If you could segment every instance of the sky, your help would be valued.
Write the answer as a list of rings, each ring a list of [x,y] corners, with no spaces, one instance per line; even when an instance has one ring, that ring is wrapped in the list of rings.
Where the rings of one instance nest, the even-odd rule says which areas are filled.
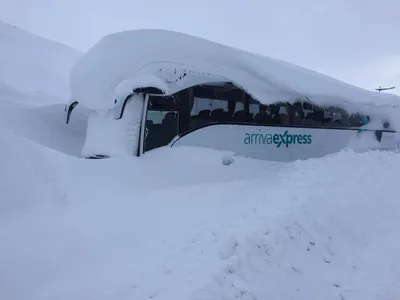
[[[105,35],[115,32],[143,28],[158,28],[178,31],[209,39],[218,42],[294,63],[371,90],[380,86],[397,86],[392,92],[400,95],[400,0],[394,0],[245,0],[198,0],[76,0],[0,0],[0,20],[11,24],[41,36],[63,43],[84,52],[89,49]]]

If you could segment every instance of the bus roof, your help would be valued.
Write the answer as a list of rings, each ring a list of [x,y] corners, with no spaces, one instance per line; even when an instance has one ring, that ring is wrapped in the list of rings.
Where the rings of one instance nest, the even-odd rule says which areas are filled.
[[[255,99],[265,104],[269,104],[280,101],[291,102],[300,97],[306,97],[316,105],[335,105],[350,111],[369,113],[381,107],[397,107],[400,103],[400,97],[391,94],[369,91],[287,62],[248,52],[200,38],[181,33],[164,30],[143,29],[116,33],[105,36],[84,55],[78,61],[71,73],[70,80],[72,99],[91,109],[109,109],[113,107],[115,98],[128,96],[134,88],[145,87],[155,87],[168,94],[187,86],[210,82],[231,82],[244,90]]]

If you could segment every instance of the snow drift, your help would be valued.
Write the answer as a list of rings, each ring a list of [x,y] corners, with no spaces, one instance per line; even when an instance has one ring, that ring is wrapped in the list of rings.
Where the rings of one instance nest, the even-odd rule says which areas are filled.
[[[2,166],[0,174],[0,223],[3,218],[14,216],[16,212],[28,213],[32,208],[43,207],[48,207],[52,201],[60,201],[64,196],[64,191],[57,186],[60,181],[59,170],[62,170],[61,164],[65,159],[63,155],[53,149],[44,147],[29,140],[21,137],[9,130],[0,129],[0,165]],[[1,244],[4,245],[4,239]]]
[[[137,87],[155,87],[167,94],[208,80],[212,82],[232,82],[245,90],[256,99],[267,104],[277,101],[293,101],[297,97],[307,97],[319,104],[333,104],[351,111],[363,112],[373,115],[378,113],[377,108],[382,107],[388,112],[387,106],[400,106],[400,97],[389,94],[371,92],[289,63],[239,50],[200,38],[180,33],[163,30],[135,30],[111,34],[104,37],[81,58],[71,72],[70,81],[73,101],[77,101],[92,109],[113,109],[115,99],[122,100]],[[123,82],[125,95],[118,87]],[[130,82],[131,86],[127,88],[126,82]]]
[[[397,238],[400,227],[400,204],[397,200],[397,188],[395,183],[400,165],[400,154],[377,152],[357,154],[347,150],[325,158],[287,164],[260,162],[237,157],[229,167],[220,163],[227,154],[218,151],[183,147],[158,149],[138,159],[82,160],[35,147],[3,133],[0,137],[2,144],[24,148],[9,158],[8,165],[23,175],[24,189],[32,189],[23,202],[17,189],[0,189],[2,208],[14,202],[13,213],[0,217],[2,245],[0,249],[0,299],[77,299],[270,299],[396,299],[400,294],[398,283],[400,279],[400,244]],[[36,158],[47,156],[45,166]],[[8,177],[8,185],[12,185],[15,179]]]
[[[5,129],[17,135],[65,153],[78,156],[84,143],[87,123],[88,113],[83,107],[78,107],[71,118],[71,122],[68,127],[63,121],[64,105],[69,93],[69,85],[68,80],[70,71],[77,58],[82,54],[64,45],[39,37],[7,24],[0,22],[0,129]]]
[[[26,138],[50,148],[63,152],[70,155],[79,156],[86,137],[86,130],[88,118],[88,112],[82,107],[78,107],[71,119],[71,123],[67,126],[63,121],[64,106],[60,104],[49,105],[37,107],[28,107],[16,104],[10,101],[0,101],[0,129],[7,129],[22,137]],[[17,97],[19,102],[27,102],[35,100],[26,95]],[[0,87],[0,97],[3,97],[3,91]]]
[[[44,103],[65,102],[68,98],[70,93],[69,84],[69,78],[70,72],[78,57],[83,54],[65,45],[54,42],[32,34],[8,24],[0,22],[0,86],[6,86],[21,93],[35,95],[31,98],[24,98],[32,100],[30,104]],[[20,100],[24,100],[23,96]]]

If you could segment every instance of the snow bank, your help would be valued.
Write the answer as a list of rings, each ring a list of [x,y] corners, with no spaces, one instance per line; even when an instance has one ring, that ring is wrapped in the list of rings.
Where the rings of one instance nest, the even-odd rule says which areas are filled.
[[[231,240],[227,242],[224,254],[225,268],[215,275],[206,285],[196,291],[191,299],[390,299],[395,299],[399,296],[400,290],[397,283],[400,278],[400,259],[399,255],[400,243],[394,237],[400,228],[398,221],[400,214],[397,193],[390,176],[394,176],[400,166],[399,155],[371,153],[357,155],[352,152],[343,152],[329,158],[295,163],[288,166],[294,170],[290,173],[280,172],[278,181],[272,189],[268,189],[268,196],[252,210],[248,210],[234,228]]]
[[[156,87],[161,85],[160,80],[169,86],[169,92],[202,82],[208,77],[210,82],[220,81],[230,81],[242,87],[255,98],[266,104],[281,100],[290,101],[295,97],[307,96],[313,101],[320,104],[335,104],[351,111],[358,111],[363,110],[371,115],[376,114],[376,107],[399,106],[400,98],[394,95],[367,91],[301,67],[289,63],[250,53],[199,38],[180,33],[162,30],[134,30],[107,35],[103,38],[80,59],[71,72],[70,82],[73,99],[92,109],[110,109],[114,106],[115,92],[118,85],[123,81],[142,75],[153,80],[146,81],[146,85],[153,83]],[[130,89],[125,86],[124,91],[129,94],[138,84],[135,79]],[[124,98],[119,89],[118,96]]]
[[[2,129],[0,132],[0,163],[1,167],[0,176],[0,224],[3,218],[7,218],[16,213],[29,213],[33,208],[42,207],[51,207],[57,202],[62,200],[65,194],[59,183],[62,177],[62,171],[64,167],[62,157],[60,153],[52,149],[44,147],[26,139],[18,136],[11,131]],[[2,239],[2,246],[6,242]]]
[[[22,103],[33,101],[30,95],[22,94],[16,94],[12,97],[2,91],[4,91],[0,86],[0,95],[2,98],[0,102],[0,129],[3,128],[10,130],[23,137],[45,146],[65,153],[70,155],[79,156],[85,140],[88,116],[88,111],[83,107],[77,107],[75,113],[71,118],[71,122],[68,125],[63,122],[64,105],[58,104],[31,108]]]
[[[83,54],[65,45],[54,42],[37,36],[5,23],[0,22],[0,80],[6,85],[21,92],[36,95],[37,97],[20,98],[20,100],[33,100],[48,104],[56,101],[60,102],[68,99],[70,93],[69,84],[69,74],[78,57]]]
[[[24,138],[71,155],[79,156],[85,138],[88,110],[81,106],[76,108],[74,114],[71,118],[71,122],[68,127],[63,121],[64,107],[63,103],[69,93],[68,78],[70,70],[80,53],[64,45],[44,39],[7,24],[0,22],[0,129],[7,129]]]
[[[370,299],[397,299],[400,295],[398,284],[400,277],[400,244],[397,238],[400,227],[400,206],[396,181],[400,163],[399,154],[376,152],[358,154],[346,151],[325,158],[286,164],[263,162],[236,157],[234,163],[228,166],[221,164],[221,159],[230,154],[207,149],[180,147],[156,149],[139,159],[116,158],[105,160],[81,160],[69,158],[60,183],[66,193],[63,204],[46,208],[41,207],[14,218],[1,218],[0,235],[3,242],[0,251],[0,299],[114,299]],[[32,181],[36,174],[25,172],[27,163],[15,163],[21,157],[11,157],[10,164],[24,174],[24,182]],[[57,174],[58,166],[47,165],[42,168],[46,174]],[[16,185],[16,177],[7,184]],[[54,195],[53,200],[61,199],[61,195]]]

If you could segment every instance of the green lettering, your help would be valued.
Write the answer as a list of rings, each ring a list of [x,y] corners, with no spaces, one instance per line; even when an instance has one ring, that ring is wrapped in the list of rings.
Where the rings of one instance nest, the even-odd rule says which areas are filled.
[[[308,144],[311,144],[312,142],[312,136],[310,135],[307,136],[308,140]]]
[[[293,135],[288,134],[286,137],[286,147],[288,147],[288,145],[293,143],[293,138],[294,140]]]
[[[264,144],[265,142],[265,135],[261,133],[258,134],[259,138],[259,144]]]
[[[274,144],[278,144],[279,142],[279,135],[278,134],[274,134],[273,137],[273,142]]]
[[[263,145],[264,144],[266,143],[267,134],[260,134],[260,139]]]
[[[271,134],[267,134],[267,144],[272,144],[272,135]]]
[[[251,134],[251,142],[252,144],[256,144],[257,142],[257,134]]]
[[[287,130],[282,134],[257,133],[245,133],[244,144],[276,144],[279,149],[283,143],[287,147],[292,144],[312,144],[312,135],[303,134],[305,135],[297,134],[289,134]]]
[[[248,133],[245,134],[244,143],[246,144],[250,144],[251,143],[250,134]]]
[[[297,138],[298,144],[303,144],[303,136],[301,135],[297,135]]]

